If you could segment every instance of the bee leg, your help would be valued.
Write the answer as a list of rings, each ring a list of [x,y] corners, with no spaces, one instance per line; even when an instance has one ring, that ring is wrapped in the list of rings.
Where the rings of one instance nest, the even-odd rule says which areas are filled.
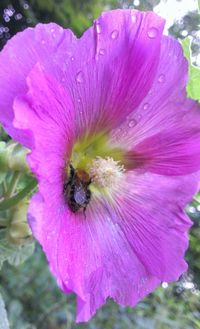
[[[91,198],[91,191],[89,190],[87,190],[86,195],[87,201],[86,201],[88,204]]]
[[[75,170],[71,163],[70,163],[69,167],[70,165],[70,176],[73,178],[75,175]]]
[[[68,188],[67,187],[71,184],[70,183],[69,181],[65,183],[64,186],[64,190]]]
[[[87,203],[83,208],[84,219],[85,218],[86,220],[86,213]]]

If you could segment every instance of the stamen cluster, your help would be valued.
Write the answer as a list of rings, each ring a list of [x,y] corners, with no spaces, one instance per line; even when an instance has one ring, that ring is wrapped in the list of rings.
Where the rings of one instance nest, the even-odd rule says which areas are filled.
[[[111,157],[102,158],[98,156],[94,159],[90,165],[89,170],[90,177],[91,177],[93,182],[97,185],[101,187],[107,187],[111,188],[116,187],[116,186],[122,178],[124,171],[125,171],[124,166],[119,164],[119,161],[116,161]]]

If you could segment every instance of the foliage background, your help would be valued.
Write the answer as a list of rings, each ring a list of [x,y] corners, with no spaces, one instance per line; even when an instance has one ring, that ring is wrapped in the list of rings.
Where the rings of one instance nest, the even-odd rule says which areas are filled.
[[[189,271],[176,283],[171,284],[163,283],[161,287],[141,302],[134,308],[123,308],[109,301],[88,324],[74,324],[75,314],[75,296],[67,296],[61,293],[49,272],[45,257],[40,247],[36,245],[34,254],[24,263],[18,266],[10,265],[14,262],[8,257],[0,272],[0,291],[5,302],[11,329],[98,329],[102,328],[109,329],[124,329],[128,328],[143,329],[185,329],[200,328],[200,214],[199,195],[187,209],[187,210],[194,223],[190,233],[190,246],[186,256],[189,264]],[[33,26],[38,22],[44,22],[55,21],[63,26],[72,28],[78,36],[87,28],[103,9],[116,8],[135,8],[143,10],[151,10],[161,2],[167,2],[163,0],[137,0],[133,1],[111,0],[28,0],[0,0],[0,49],[11,36],[29,26]],[[181,38],[190,34],[193,38],[192,48],[194,56],[199,53],[199,27],[200,19],[196,10],[188,13],[180,20],[175,22],[169,29],[169,33]],[[6,141],[10,138],[0,129],[0,141]],[[3,323],[0,317],[0,328],[3,329]]]

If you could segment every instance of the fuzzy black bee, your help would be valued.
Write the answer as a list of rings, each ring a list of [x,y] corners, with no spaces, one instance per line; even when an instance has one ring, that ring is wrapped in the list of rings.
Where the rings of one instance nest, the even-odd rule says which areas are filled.
[[[74,169],[74,168],[70,163],[70,173],[68,178],[64,185],[64,194],[68,203],[69,207],[74,213],[81,209],[86,210],[86,208],[90,201],[91,197],[91,191],[89,190],[89,186],[91,183],[91,179],[87,173],[84,170],[80,169]]]

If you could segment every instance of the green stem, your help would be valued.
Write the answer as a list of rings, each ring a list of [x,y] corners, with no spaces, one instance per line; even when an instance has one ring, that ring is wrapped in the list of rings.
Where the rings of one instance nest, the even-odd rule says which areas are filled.
[[[5,179],[2,184],[3,194],[4,195],[6,193],[7,189],[7,183]]]
[[[194,201],[198,204],[200,203],[200,198],[199,197],[195,197],[194,195],[193,200]]]
[[[14,173],[9,186],[5,194],[5,199],[7,199],[11,197],[15,191],[16,187],[20,177],[21,173],[19,172],[14,172]]]
[[[21,191],[17,194],[9,199],[3,200],[5,201],[0,202],[0,211],[9,209],[10,208],[14,206],[20,201],[23,199],[34,190],[37,185],[37,181],[34,179]]]

